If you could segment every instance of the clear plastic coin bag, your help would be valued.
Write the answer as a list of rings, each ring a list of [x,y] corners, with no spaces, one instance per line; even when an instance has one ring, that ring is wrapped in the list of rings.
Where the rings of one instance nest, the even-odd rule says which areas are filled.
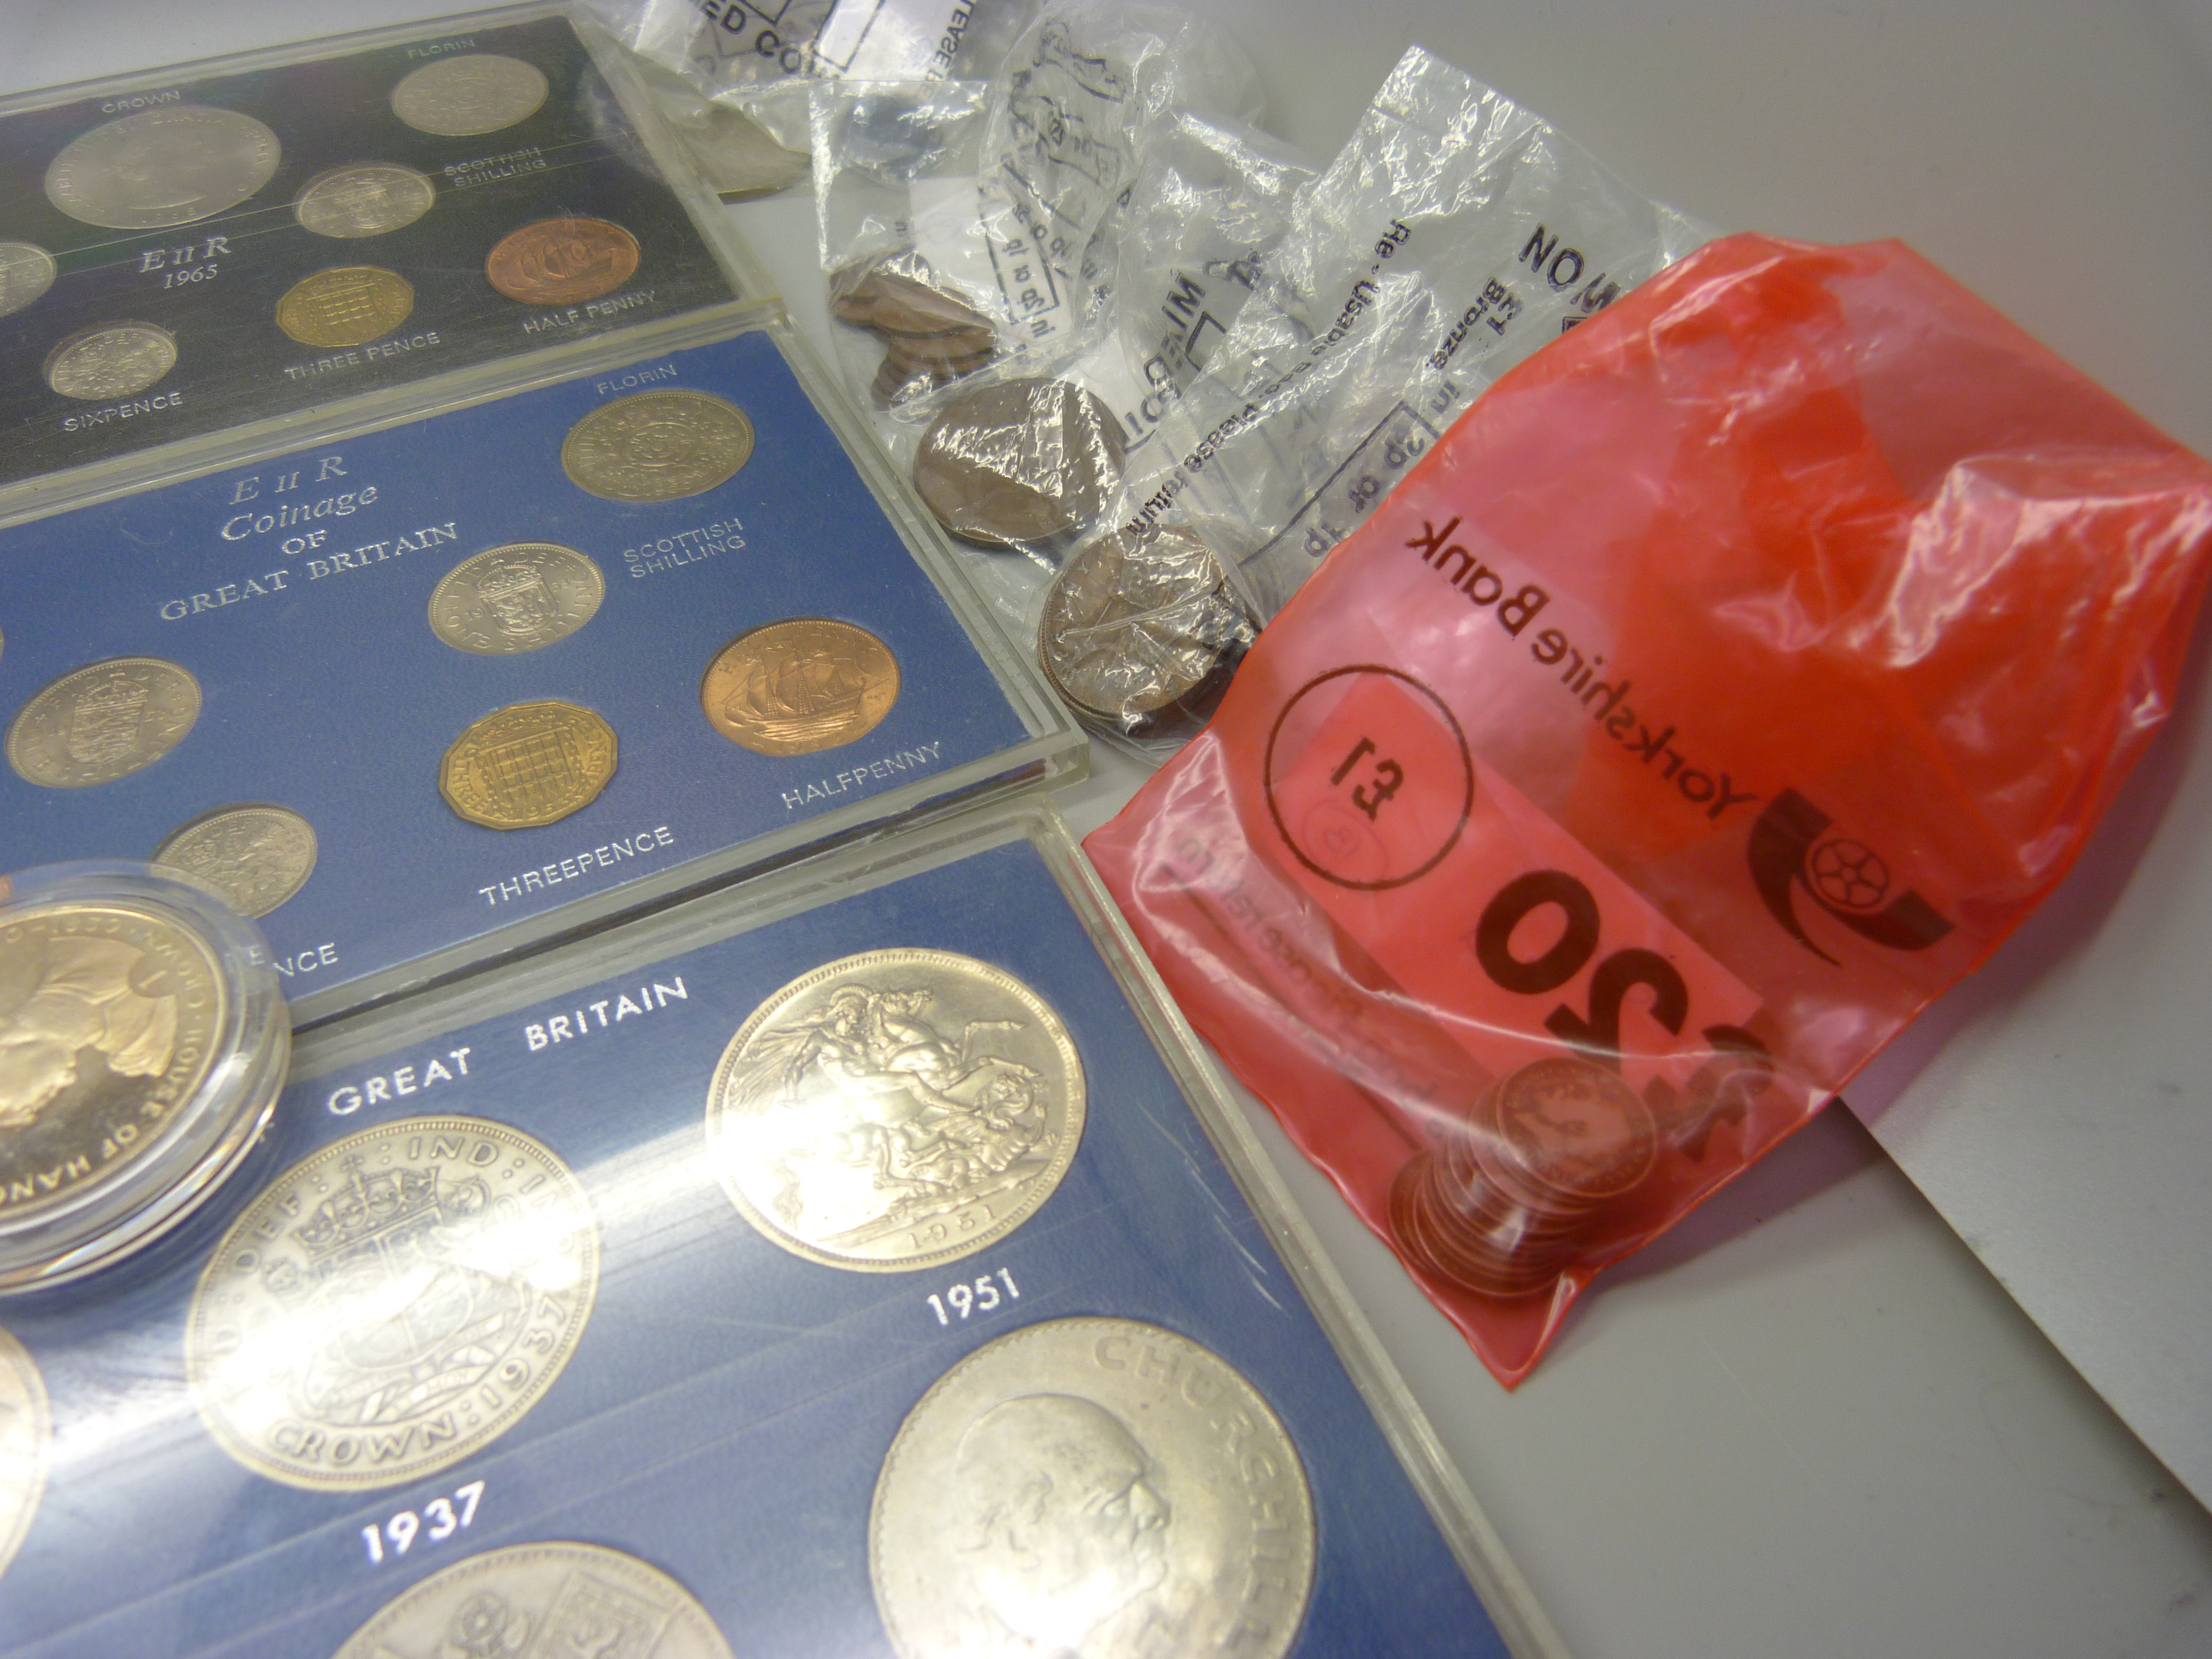
[[[1981,963],[2058,882],[2172,704],[2212,554],[2212,471],[1899,244],[1831,248],[1742,235],[1709,244],[1502,377],[1299,590],[1249,653],[1216,718],[1086,848],[1188,1015],[1509,1385],[1527,1375],[1593,1275],[1652,1238],[1806,1121],[1931,1000]]]

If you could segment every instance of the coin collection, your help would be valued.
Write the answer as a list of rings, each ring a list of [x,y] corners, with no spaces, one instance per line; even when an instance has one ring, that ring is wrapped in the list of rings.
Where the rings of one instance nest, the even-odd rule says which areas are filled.
[[[872,332],[886,346],[886,354],[870,387],[876,407],[887,408],[910,397],[949,384],[988,365],[997,355],[996,331],[989,319],[957,295],[930,283],[926,262],[908,252],[893,260],[871,260],[835,274],[830,280],[830,310],[837,320]]]

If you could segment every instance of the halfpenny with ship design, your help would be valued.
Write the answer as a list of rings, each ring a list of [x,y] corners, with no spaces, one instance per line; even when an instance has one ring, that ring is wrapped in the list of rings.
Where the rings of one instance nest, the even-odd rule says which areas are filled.
[[[597,299],[621,287],[638,270],[640,246],[628,230],[609,222],[589,217],[562,217],[536,222],[508,234],[495,245],[485,263],[486,275],[493,288],[510,299],[530,305],[568,305]]]
[[[767,756],[793,756],[837,747],[863,737],[888,714],[899,696],[900,675],[896,659],[881,639],[855,625],[826,617],[783,619],[750,630],[719,652],[702,677],[700,696],[708,720],[719,733],[743,747]]]

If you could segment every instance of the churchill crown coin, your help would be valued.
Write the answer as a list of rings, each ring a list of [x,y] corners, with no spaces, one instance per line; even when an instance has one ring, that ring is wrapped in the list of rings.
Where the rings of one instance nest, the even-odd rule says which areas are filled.
[[[274,911],[299,892],[314,867],[319,843],[312,826],[300,814],[277,805],[243,804],[218,809],[191,820],[167,836],[154,854],[154,864],[180,872],[200,884],[241,915],[256,920]]]
[[[166,330],[149,324],[131,321],[87,329],[64,339],[49,354],[43,369],[48,386],[61,395],[86,402],[131,397],[159,382],[178,362],[178,349],[174,337]]]
[[[395,272],[365,265],[329,269],[317,272],[294,284],[278,301],[274,318],[282,331],[296,342],[322,349],[362,345],[393,330],[412,313],[414,300],[412,286]]]
[[[536,650],[571,635],[592,619],[605,596],[605,580],[597,564],[582,552],[556,544],[532,542],[492,548],[466,558],[438,583],[429,602],[429,623],[440,640],[459,650],[481,655],[508,655]]]
[[[627,230],[606,221],[585,217],[562,217],[537,222],[510,233],[496,243],[486,260],[486,274],[494,289],[510,299],[532,305],[568,305],[594,300],[623,285],[636,270],[640,258],[639,244]]]
[[[343,165],[314,176],[301,191],[295,204],[295,214],[302,227],[315,234],[340,239],[360,239],[386,234],[414,222],[430,210],[436,194],[429,178],[415,169],[398,163],[377,162]]]
[[[1284,1425],[1249,1381],[1207,1348],[1162,1328],[1122,1318],[1074,1317],[1029,1326],[982,1346],[945,1373],[908,1414],[883,1462],[871,1510],[868,1554],[876,1600],[890,1644],[902,1659],[949,1659],[1021,1653],[1128,1659],[1164,1652],[1281,1659],[1300,1634],[1316,1569],[1316,1518],[1303,1464]]]
[[[718,653],[702,678],[700,699],[710,725],[729,740],[761,754],[791,757],[852,743],[878,725],[896,702],[901,681],[896,660],[883,641],[862,628],[835,619],[808,617],[781,620],[749,631]]]
[[[126,657],[100,662],[61,676],[34,695],[18,714],[7,732],[8,762],[27,781],[49,788],[85,787],[119,780],[161,759],[189,733],[200,711],[200,689],[193,676],[175,663],[155,658]]]
[[[275,175],[282,153],[277,136],[261,122],[238,111],[178,103],[125,116],[87,131],[64,148],[48,166],[44,185],[48,199],[62,212],[83,222],[125,231],[178,226],[223,212],[252,197]]]
[[[549,700],[511,705],[471,723],[448,749],[441,767],[440,788],[447,803],[463,819],[501,830],[542,826],[568,817],[597,798],[616,770],[617,743],[613,729],[595,712],[568,702]]]
[[[417,131],[440,137],[470,137],[498,131],[526,118],[543,105],[550,89],[545,76],[532,64],[501,54],[475,53],[440,58],[411,72],[395,86],[390,102],[398,118]]]
[[[43,1382],[29,1354],[10,1333],[0,1328],[0,1573],[4,1573],[27,1533],[44,1491],[51,1455],[52,1430],[49,1404]]]
[[[58,274],[57,264],[48,251],[32,243],[0,240],[0,317],[21,309],[40,298],[51,287]]]
[[[515,1128],[462,1116],[392,1121],[346,1136],[280,1174],[240,1214],[210,1256],[193,1295],[185,1334],[186,1373],[206,1427],[229,1455],[267,1478],[309,1491],[358,1491],[404,1484],[463,1461],[509,1430],[551,1389],[578,1345],[596,1297],[599,1261],[597,1227],[582,1187],[551,1151]]]
[[[1086,1103],[1081,1060],[1058,1014],[1028,986],[995,966],[954,952],[894,948],[845,957],[790,981],[758,1006],[726,1047],[708,1093],[707,1127],[709,1160],[729,1197],[755,1229],[786,1250],[825,1265],[865,1271],[901,1271],[944,1264],[986,1248],[1017,1228],[1047,1200],[1069,1167],[1083,1130]]]
[[[605,405],[579,420],[563,441],[560,462],[569,478],[585,491],[610,500],[656,503],[702,493],[724,483],[744,465],[755,447],[754,428],[744,411],[724,398],[697,392],[672,390],[635,393]]]

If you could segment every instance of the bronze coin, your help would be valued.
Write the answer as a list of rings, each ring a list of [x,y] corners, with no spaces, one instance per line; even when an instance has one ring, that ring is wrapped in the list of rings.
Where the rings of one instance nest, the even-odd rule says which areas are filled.
[[[638,270],[640,245],[625,228],[601,219],[564,217],[537,222],[511,233],[496,244],[485,261],[487,276],[493,288],[508,298],[530,305],[565,305],[593,300],[620,288]]]
[[[1657,1127],[1645,1103],[1613,1071],[1585,1060],[1560,1056],[1525,1066],[1498,1084],[1492,1099],[1499,1161],[1543,1192],[1568,1205],[1592,1206],[1620,1197],[1642,1182],[1657,1162]]]
[[[925,503],[950,533],[980,546],[1019,550],[1054,544],[1089,526],[1104,509],[1122,477],[1123,440],[1118,422],[1099,398],[1071,381],[1048,378],[1022,378],[984,386],[959,398],[939,414],[923,435],[914,462],[913,480]]]
[[[782,620],[748,631],[719,652],[702,678],[702,708],[715,730],[740,746],[764,755],[794,756],[840,746],[862,737],[888,714],[898,697],[900,678],[897,661],[885,643],[862,628],[829,618],[803,617]]]

